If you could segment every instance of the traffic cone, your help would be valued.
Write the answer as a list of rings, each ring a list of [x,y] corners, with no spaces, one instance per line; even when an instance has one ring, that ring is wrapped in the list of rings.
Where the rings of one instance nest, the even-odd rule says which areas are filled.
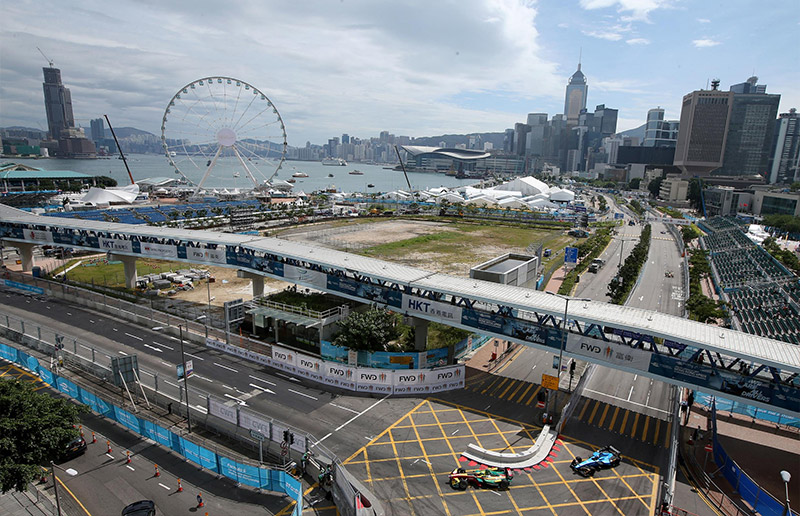
[[[157,464],[154,465],[155,469],[155,473],[154,476],[156,477],[160,477],[160,472]]]
[[[181,483],[181,479],[179,478],[177,479],[178,487],[177,492],[182,492],[183,490],[182,484]]]
[[[110,442],[110,440],[107,440],[107,453],[110,454],[112,453],[112,448]]]
[[[92,434],[92,438],[91,443],[95,443],[97,442],[95,432],[93,431],[90,433]]]
[[[84,437],[84,432],[82,426],[83,425],[79,425],[79,433],[81,437]]]
[[[41,468],[40,477],[40,483],[44,484],[45,483],[47,482],[48,472],[45,468]]]
[[[202,497],[202,493],[198,493],[197,498],[197,507],[204,507],[204,503]]]
[[[126,464],[130,464],[131,462],[131,460],[130,451],[126,451]]]

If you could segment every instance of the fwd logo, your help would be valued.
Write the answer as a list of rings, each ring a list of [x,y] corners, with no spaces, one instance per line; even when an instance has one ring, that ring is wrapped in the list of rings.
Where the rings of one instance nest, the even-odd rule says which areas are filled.
[[[401,382],[413,382],[417,380],[417,376],[415,375],[402,375],[398,377],[398,381]]]
[[[454,377],[454,373],[451,371],[452,372],[438,373],[437,378],[438,380],[445,379],[453,378]]]
[[[273,352],[274,356],[276,359],[285,361],[289,359],[288,354],[280,352],[274,351]]]
[[[329,372],[330,374],[344,377],[346,374],[345,370],[340,369],[331,367],[330,369],[329,367]]]
[[[585,343],[581,343],[580,345],[580,349],[583,350],[587,351],[591,353],[597,354],[601,353],[602,349],[601,347],[593,344]]]
[[[361,373],[360,378],[362,380],[366,380],[375,381],[379,378],[376,374],[366,373]]]
[[[300,361],[301,368],[302,367],[310,369],[314,367],[314,362],[308,360],[302,359]]]

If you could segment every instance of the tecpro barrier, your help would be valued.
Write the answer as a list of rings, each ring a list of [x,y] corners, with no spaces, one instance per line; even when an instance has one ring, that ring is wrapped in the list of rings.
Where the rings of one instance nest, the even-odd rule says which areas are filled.
[[[44,381],[76,400],[87,405],[96,413],[118,422],[129,429],[168,448],[203,468],[225,476],[238,483],[257,488],[286,494],[298,502],[293,512],[293,516],[300,516],[302,512],[302,493],[300,481],[283,471],[240,462],[207,449],[153,422],[142,419],[121,408],[109,403],[65,378],[52,372],[40,364],[37,359],[13,347],[0,343],[0,356],[25,368],[37,375]]]
[[[411,370],[407,369],[395,370],[356,367],[336,362],[330,362],[275,345],[271,345],[271,356],[254,352],[208,337],[205,346],[244,358],[248,360],[322,383],[353,391],[392,394],[424,394],[464,388],[465,382],[465,368],[464,364],[420,370]]]

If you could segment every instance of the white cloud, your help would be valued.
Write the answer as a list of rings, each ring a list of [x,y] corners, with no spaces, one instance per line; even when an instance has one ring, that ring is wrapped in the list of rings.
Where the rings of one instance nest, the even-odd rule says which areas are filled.
[[[702,18],[698,18],[696,21],[703,24],[711,23],[711,21],[710,19]]]
[[[635,81],[617,80],[591,80],[591,87],[599,91],[624,93],[633,94],[643,94],[649,91],[642,87],[641,83]]]
[[[596,38],[601,39],[612,41],[617,41],[621,40],[623,36],[619,33],[612,30],[600,30],[598,31],[583,31],[584,35]]]
[[[671,7],[673,0],[580,0],[580,4],[582,8],[589,10],[608,8],[615,7],[619,13],[631,13],[624,18],[630,21],[649,21],[648,17],[651,12],[659,9]]]
[[[649,45],[650,43],[651,42],[647,39],[643,38],[634,38],[626,40],[626,43],[630,45]]]
[[[709,38],[704,38],[700,39],[694,40],[692,42],[694,46],[698,48],[702,48],[713,47],[721,44],[720,42]]]

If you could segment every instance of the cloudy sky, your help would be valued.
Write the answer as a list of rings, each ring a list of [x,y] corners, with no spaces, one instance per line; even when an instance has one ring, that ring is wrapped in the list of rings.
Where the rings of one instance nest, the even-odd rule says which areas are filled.
[[[663,106],[668,118],[679,118],[681,96],[719,77],[724,90],[756,73],[771,93],[782,93],[781,112],[800,105],[800,63],[797,34],[800,24],[800,3],[796,0],[553,0],[531,1],[499,0],[330,0],[326,1],[210,0],[128,0],[18,0],[4,2],[0,19],[0,126],[19,125],[47,129],[42,90],[42,67],[48,65],[37,46],[61,69],[64,83],[71,90],[76,123],[87,128],[90,120],[107,113],[115,126],[133,126],[159,135],[162,114],[171,97],[185,84],[210,75],[233,76],[258,87],[276,104],[285,122],[290,144],[321,143],[343,133],[368,138],[385,129],[397,135],[426,136],[451,133],[503,131],[532,112],[561,113],[564,105],[564,89],[582,51],[582,68],[589,81],[589,110],[602,103],[620,110],[619,131],[641,125],[649,108]]]

